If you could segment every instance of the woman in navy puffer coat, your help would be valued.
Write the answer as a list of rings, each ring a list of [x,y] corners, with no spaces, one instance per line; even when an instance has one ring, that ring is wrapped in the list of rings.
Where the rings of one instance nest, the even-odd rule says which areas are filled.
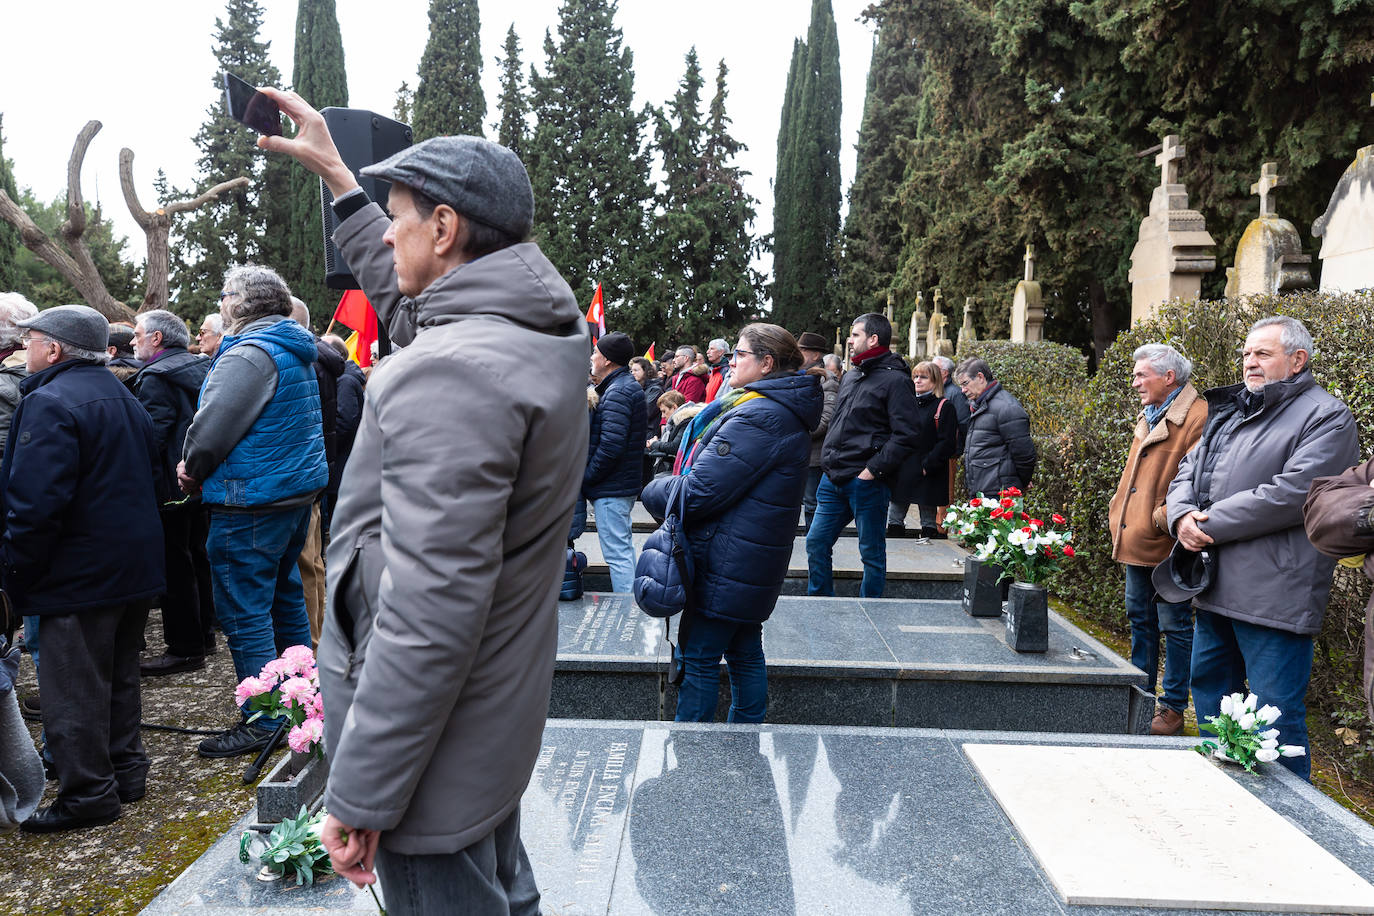
[[[716,713],[719,660],[727,661],[732,691],[729,722],[763,722],[767,701],[766,673],[762,642],[762,624],[772,613],[789,565],[809,462],[810,432],[820,419],[824,398],[818,378],[797,372],[803,360],[794,338],[783,327],[753,323],[743,329],[731,363],[733,393],[701,410],[684,436],[680,459],[687,489],[684,521],[694,564],[692,603],[683,615],[687,633],[679,650],[686,675],[677,702],[677,721],[712,721]],[[651,482],[642,495],[643,504],[655,517],[663,518],[677,477],[665,477]]]

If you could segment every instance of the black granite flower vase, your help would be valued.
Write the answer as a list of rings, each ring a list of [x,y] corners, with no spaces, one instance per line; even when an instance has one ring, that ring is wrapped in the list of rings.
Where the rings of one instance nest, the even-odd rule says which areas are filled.
[[[1010,647],[1019,652],[1046,652],[1048,647],[1048,593],[1044,586],[1017,581],[1011,584],[1008,605],[1008,614],[1006,624],[1007,642]]]
[[[968,615],[975,617],[999,617],[1002,613],[1002,602],[1005,594],[1004,587],[998,584],[1002,573],[1001,568],[993,563],[970,557],[965,560],[965,571],[962,598],[962,608]]]

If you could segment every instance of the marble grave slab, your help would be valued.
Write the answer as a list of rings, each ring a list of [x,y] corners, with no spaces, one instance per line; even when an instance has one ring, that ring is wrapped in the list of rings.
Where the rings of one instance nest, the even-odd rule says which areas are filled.
[[[969,743],[962,748],[1066,903],[1169,908],[1202,908],[1314,913],[1374,913],[1374,886],[1237,783],[1248,774],[1229,775],[1192,750],[1159,751],[1103,747],[1059,747]]]

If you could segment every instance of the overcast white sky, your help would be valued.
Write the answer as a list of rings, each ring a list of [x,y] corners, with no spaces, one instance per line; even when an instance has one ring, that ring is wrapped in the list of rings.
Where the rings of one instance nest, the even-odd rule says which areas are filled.
[[[156,204],[151,182],[161,167],[176,186],[188,187],[194,182],[197,153],[192,141],[211,104],[222,104],[212,82],[216,73],[212,49],[215,17],[225,15],[223,0],[34,0],[8,5],[5,15],[6,48],[0,56],[0,111],[4,114],[5,155],[13,160],[17,182],[45,200],[64,192],[66,166],[75,134],[92,117],[105,124],[85,157],[83,189],[88,201],[101,200],[105,213],[130,240],[125,254],[144,260],[143,238],[129,216],[118,187],[118,151],[126,145],[135,152],[134,173],[144,207]],[[730,70],[728,110],[736,137],[749,146],[738,162],[752,173],[746,188],[760,201],[756,233],[772,232],[771,191],[781,104],[793,39],[806,36],[811,0],[620,0],[617,23],[634,55],[636,101],[662,105],[671,97],[684,70],[684,54],[695,44],[705,77],[703,108],[712,94],[717,61],[724,57]],[[412,87],[428,33],[428,0],[337,0],[352,106],[391,114],[398,85],[407,80]],[[512,21],[521,39],[523,65],[544,68],[543,34],[557,27],[559,0],[483,0],[481,7],[483,74],[489,123],[495,120],[499,73],[495,64]],[[840,38],[843,99],[842,190],[846,196],[852,179],[873,30],[857,19],[870,0],[832,0]],[[265,16],[262,34],[285,81],[292,71],[296,1],[262,0]]]

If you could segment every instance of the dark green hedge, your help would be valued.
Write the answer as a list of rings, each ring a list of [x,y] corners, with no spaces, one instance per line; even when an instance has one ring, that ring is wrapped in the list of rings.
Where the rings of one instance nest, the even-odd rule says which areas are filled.
[[[1120,567],[1111,560],[1106,514],[1128,451],[1139,400],[1129,386],[1133,351],[1144,342],[1170,343],[1194,361],[1193,383],[1199,390],[1240,381],[1240,350],[1248,327],[1258,318],[1278,313],[1302,319],[1314,337],[1313,371],[1317,381],[1350,406],[1359,422],[1362,458],[1374,452],[1374,295],[1305,293],[1276,297],[1251,297],[1235,300],[1174,302],[1120,334],[1089,379],[1081,354],[1056,344],[1017,345],[1006,342],[977,343],[959,356],[981,355],[1028,410],[1040,452],[1040,463],[1030,500],[1037,508],[1058,510],[1071,519],[1078,555],[1051,586],[1080,613],[1123,635],[1128,633],[1122,602],[1124,580]],[[1362,740],[1342,754],[1348,762],[1361,765],[1374,760],[1374,748],[1360,690],[1364,608],[1371,587],[1362,574],[1338,570],[1323,630],[1318,639],[1309,704],[1334,723],[1358,730]]]

